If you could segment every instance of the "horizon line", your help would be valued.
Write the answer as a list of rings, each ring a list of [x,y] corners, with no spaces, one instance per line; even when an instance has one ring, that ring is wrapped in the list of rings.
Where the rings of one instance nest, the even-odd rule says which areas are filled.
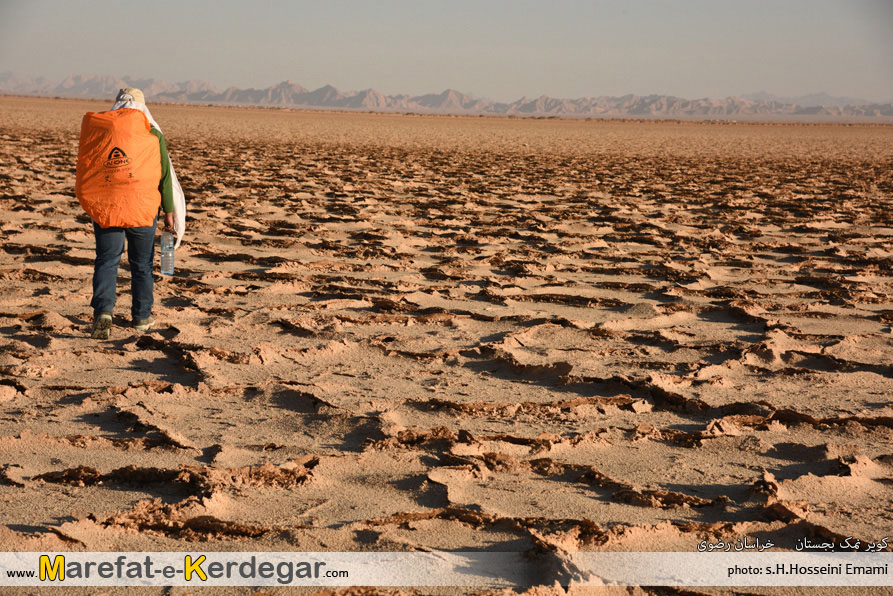
[[[114,75],[94,73],[82,74],[66,74],[55,86],[57,87],[70,78],[109,78],[130,81],[141,80],[166,84],[181,85],[191,83],[198,83],[206,85],[218,92],[225,92],[231,89],[243,91],[255,90],[260,91],[286,84],[293,84],[311,92],[330,87],[342,93],[351,94],[373,91],[388,97],[406,97],[415,98],[440,95],[452,91],[472,99],[507,105],[523,100],[546,98],[567,101],[585,99],[637,97],[665,97],[690,101],[711,100],[743,99],[749,101],[772,101],[806,107],[832,107],[828,104],[800,104],[782,101],[812,96],[824,96],[836,100],[854,99],[864,103],[848,104],[854,106],[881,105],[893,104],[893,98],[882,100],[863,98],[854,93],[833,94],[823,90],[817,90],[796,95],[785,95],[767,91],[763,89],[741,94],[727,94],[722,96],[708,95],[693,96],[654,92],[643,93],[627,92],[619,95],[601,94],[597,95],[565,96],[551,95],[544,93],[537,95],[523,94],[515,100],[508,101],[491,99],[487,96],[446,86],[441,92],[429,92],[414,94],[404,92],[392,93],[385,93],[372,86],[358,89],[342,89],[331,83],[327,83],[315,88],[309,88],[289,78],[283,79],[263,87],[230,85],[222,86],[206,80],[196,78],[173,81],[154,77],[136,76],[130,74]],[[54,80],[44,75],[30,75],[10,70],[0,72],[0,76],[26,77],[32,81],[42,79],[51,84]],[[762,100],[755,100],[745,96],[762,95],[769,95],[774,99]]]

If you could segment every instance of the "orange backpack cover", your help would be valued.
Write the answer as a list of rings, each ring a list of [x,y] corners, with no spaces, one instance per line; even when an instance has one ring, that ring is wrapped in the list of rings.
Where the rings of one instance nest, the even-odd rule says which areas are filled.
[[[139,110],[124,108],[116,110],[97,113],[89,112],[83,117],[77,163],[75,193],[82,207],[101,228],[150,226],[157,214],[161,201],[161,194],[158,187],[161,179],[161,162],[159,139],[150,132],[150,125],[145,115]]]

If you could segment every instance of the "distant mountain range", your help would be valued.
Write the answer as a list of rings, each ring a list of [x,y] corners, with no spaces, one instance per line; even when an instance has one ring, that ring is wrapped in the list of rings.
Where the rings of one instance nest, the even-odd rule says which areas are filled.
[[[312,91],[288,80],[264,89],[230,87],[222,91],[203,81],[172,83],[151,79],[120,78],[96,75],[75,75],[55,84],[44,78],[33,78],[7,72],[0,74],[0,93],[7,94],[112,99],[119,88],[130,86],[142,89],[148,101],[157,102],[359,110],[365,111],[554,117],[713,119],[762,119],[893,120],[893,103],[873,103],[855,98],[829,96],[823,93],[797,97],[779,97],[763,92],[740,97],[690,99],[661,95],[610,97],[606,96],[565,99],[542,96],[535,98],[523,97],[511,103],[501,103],[477,98],[449,89],[441,93],[416,96],[402,95],[384,95],[373,89],[345,93],[330,85]]]
[[[845,96],[841,97],[831,96],[825,93],[817,93],[799,96],[779,96],[768,93],[764,91],[742,95],[744,99],[760,102],[768,102],[772,101],[785,104],[794,104],[806,107],[815,107],[819,106],[830,107],[865,106],[876,103],[865,99]]]

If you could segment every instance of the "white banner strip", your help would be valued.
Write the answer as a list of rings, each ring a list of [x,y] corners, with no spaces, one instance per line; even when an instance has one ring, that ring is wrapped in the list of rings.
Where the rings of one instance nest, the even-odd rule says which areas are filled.
[[[383,553],[365,552],[194,552],[63,552],[55,553],[21,552],[0,553],[0,586],[420,586],[523,587],[546,585],[691,586],[893,586],[893,553],[810,553],[782,552],[626,553],[610,552],[545,553],[532,557],[524,553],[486,552]]]

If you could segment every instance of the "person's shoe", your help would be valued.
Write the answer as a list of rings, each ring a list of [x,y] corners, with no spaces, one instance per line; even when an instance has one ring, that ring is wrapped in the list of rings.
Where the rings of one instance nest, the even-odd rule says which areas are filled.
[[[133,323],[133,327],[137,330],[141,332],[145,332],[151,329],[154,325],[156,321],[154,317],[150,315],[150,316],[144,319],[136,320]]]
[[[95,318],[92,330],[91,337],[93,339],[97,339],[102,340],[109,339],[111,326],[112,326],[112,315],[109,313],[102,313],[97,317]]]

